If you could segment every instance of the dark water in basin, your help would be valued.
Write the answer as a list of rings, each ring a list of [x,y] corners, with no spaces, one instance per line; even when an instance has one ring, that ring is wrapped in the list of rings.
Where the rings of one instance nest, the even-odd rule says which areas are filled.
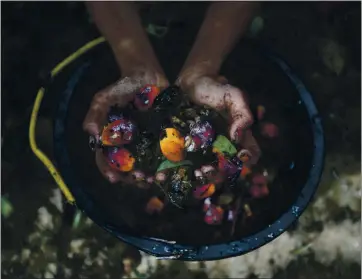
[[[253,217],[245,221],[239,220],[236,226],[236,231],[232,239],[238,239],[256,232],[268,226],[287,210],[296,199],[307,178],[308,173],[311,166],[312,147],[312,136],[306,111],[298,97],[297,92],[293,86],[280,70],[258,52],[250,42],[244,42],[230,56],[222,70],[232,84],[244,89],[249,93],[251,110],[255,111],[257,105],[265,105],[269,120],[277,124],[280,129],[280,137],[276,140],[272,140],[262,137],[257,122],[252,128],[255,136],[262,149],[263,154],[259,164],[263,167],[276,170],[276,178],[270,188],[270,195],[266,198],[252,203]],[[84,61],[91,61],[90,65],[76,87],[70,104],[66,128],[67,144],[72,166],[77,173],[84,189],[102,210],[104,217],[111,223],[116,225],[124,222],[130,227],[144,235],[177,241],[181,243],[198,245],[224,242],[231,240],[229,234],[231,223],[216,227],[207,225],[202,222],[203,212],[193,210],[185,211],[169,206],[158,216],[149,217],[144,211],[146,203],[155,192],[142,190],[135,187],[122,187],[122,185],[111,185],[102,177],[95,165],[94,156],[88,146],[88,135],[82,131],[81,126],[93,95],[96,91],[117,80],[119,75],[111,53],[106,45],[102,45],[81,59],[73,67],[74,69]],[[72,71],[70,69],[56,79],[49,91],[56,95],[61,92]],[[168,226],[160,233],[158,229],[160,225],[164,226]],[[223,236],[214,237],[218,230]],[[159,122],[153,124],[159,126]]]

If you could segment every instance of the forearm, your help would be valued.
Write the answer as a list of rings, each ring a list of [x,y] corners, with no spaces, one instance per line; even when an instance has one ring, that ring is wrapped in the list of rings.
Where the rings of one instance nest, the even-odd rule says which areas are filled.
[[[209,8],[195,42],[181,72],[180,76],[191,69],[197,67],[205,74],[210,75],[216,75],[218,72],[224,60],[244,32],[248,26],[249,22],[259,4],[255,2],[218,2],[212,4]]]
[[[162,71],[148,38],[146,33],[143,28],[137,9],[134,3],[130,2],[116,1],[88,1],[86,5],[98,28],[110,45],[114,53],[116,59],[121,69],[123,75],[131,74],[134,68],[151,68],[161,73]]]

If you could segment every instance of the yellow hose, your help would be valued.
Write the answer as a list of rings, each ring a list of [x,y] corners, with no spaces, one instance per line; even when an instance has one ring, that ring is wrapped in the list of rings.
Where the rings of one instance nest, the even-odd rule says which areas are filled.
[[[38,114],[45,92],[45,88],[41,87],[38,92],[34,103],[33,108],[31,115],[29,127],[29,140],[31,149],[35,155],[44,165],[48,170],[59,187],[63,193],[65,197],[69,203],[75,203],[75,199],[56,168],[49,158],[37,147],[35,132]],[[61,62],[54,67],[51,72],[51,78],[53,78],[62,71],[62,70],[76,59],[92,48],[96,46],[105,41],[104,37],[100,37],[89,42],[70,55]]]

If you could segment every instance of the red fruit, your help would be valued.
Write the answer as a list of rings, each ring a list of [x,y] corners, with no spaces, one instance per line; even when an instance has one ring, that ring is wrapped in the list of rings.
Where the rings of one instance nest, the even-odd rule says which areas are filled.
[[[202,199],[207,198],[211,196],[215,193],[216,189],[215,185],[212,183],[210,183],[205,185],[196,187],[193,193],[193,196],[197,199]]]
[[[148,214],[152,214],[156,212],[158,213],[162,211],[164,207],[164,204],[160,199],[156,197],[152,197],[148,202],[146,206],[146,211]]]
[[[130,143],[132,141],[134,133],[136,129],[136,127],[134,123],[128,119],[122,118],[123,119],[118,119],[110,123],[106,126],[104,128],[102,132],[101,139],[102,144],[105,146],[119,146],[121,145]]]
[[[160,90],[157,86],[153,85],[147,85],[141,89],[136,95],[134,101],[134,103],[137,109],[142,110],[146,110],[152,107],[154,101],[160,92]]]
[[[261,198],[267,196],[269,193],[269,189],[267,185],[267,178],[261,174],[256,174],[252,179],[252,185],[249,191],[252,197],[255,198]]]
[[[218,154],[217,153],[218,161],[218,169],[224,176],[228,176],[228,177],[232,176],[238,172],[240,172],[240,168],[234,164],[228,159],[223,156],[224,155]]]
[[[220,206],[216,206],[211,204],[209,208],[206,212],[204,220],[205,222],[206,223],[210,225],[220,225],[223,219],[224,211]]]
[[[135,162],[135,158],[132,155],[127,149],[123,148],[118,148],[115,147],[107,149],[105,151],[107,157],[107,161],[108,163],[112,168],[122,172],[128,172],[133,170]]]
[[[201,147],[202,149],[206,148],[211,145],[215,137],[215,131],[209,122],[205,121],[198,121],[191,127],[190,134],[194,139],[195,140],[197,136],[201,142]]]
[[[273,138],[277,137],[279,134],[279,129],[275,124],[268,122],[261,124],[261,133],[264,137]]]
[[[195,152],[199,150],[200,149],[202,145],[202,141],[200,137],[196,136],[191,136],[189,135],[185,137],[185,143],[186,151],[189,152]]]
[[[267,177],[261,174],[255,174],[252,179],[252,183],[255,184],[260,184],[262,185],[267,184]]]

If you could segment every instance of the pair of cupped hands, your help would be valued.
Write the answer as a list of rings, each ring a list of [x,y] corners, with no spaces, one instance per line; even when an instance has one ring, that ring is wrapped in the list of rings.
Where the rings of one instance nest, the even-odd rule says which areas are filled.
[[[229,137],[238,147],[246,152],[250,158],[249,163],[254,164],[258,161],[260,154],[260,149],[251,132],[250,127],[253,122],[253,117],[249,107],[246,95],[242,90],[229,84],[226,78],[221,76],[210,76],[204,73],[201,67],[194,67],[181,73],[176,83],[192,102],[201,106],[206,106],[219,112],[226,112],[229,123]],[[83,123],[83,127],[85,131],[98,140],[105,124],[110,107],[115,106],[123,107],[132,102],[134,97],[138,90],[144,86],[150,84],[155,85],[163,89],[168,87],[169,83],[164,74],[152,69],[138,68],[120,79],[120,80],[95,94],[88,112]],[[101,150],[96,150],[96,163],[100,171],[112,184],[121,181],[127,183],[131,183],[134,178],[131,173],[121,173],[111,168],[108,164]]]

